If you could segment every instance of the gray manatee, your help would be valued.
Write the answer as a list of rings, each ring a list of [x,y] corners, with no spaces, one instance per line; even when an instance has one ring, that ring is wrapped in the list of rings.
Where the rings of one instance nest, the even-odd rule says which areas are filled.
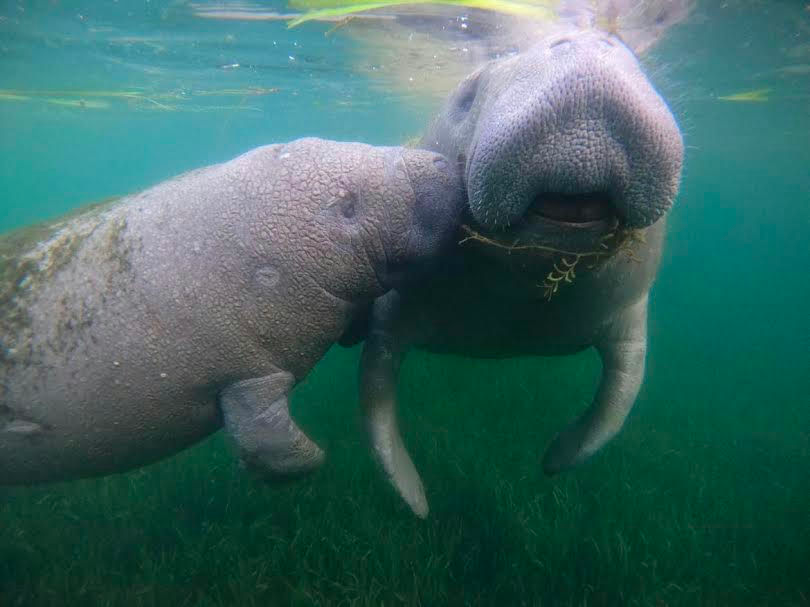
[[[396,419],[395,387],[399,364],[408,348],[492,358],[526,355],[563,355],[595,346],[603,363],[601,382],[591,406],[552,442],[543,460],[546,473],[555,473],[584,461],[619,431],[635,400],[644,376],[648,293],[659,266],[666,214],[678,192],[683,152],[681,134],[670,111],[645,76],[632,52],[617,37],[594,30],[557,29],[524,53],[489,62],[466,78],[451,96],[420,144],[458,162],[469,202],[457,246],[443,257],[442,272],[414,285],[392,291],[373,303],[361,366],[361,400],[375,454],[395,488],[419,517],[429,512],[423,486],[399,434]]]
[[[419,277],[455,233],[464,199],[454,167],[434,152],[304,139],[287,144],[263,146],[225,163],[193,171],[126,198],[83,211],[61,221],[4,235],[0,240],[0,484],[24,484],[114,473],[139,466],[183,449],[225,425],[246,462],[269,475],[294,475],[313,469],[324,454],[296,425],[288,413],[288,393],[345,331],[357,309],[389,289]]]

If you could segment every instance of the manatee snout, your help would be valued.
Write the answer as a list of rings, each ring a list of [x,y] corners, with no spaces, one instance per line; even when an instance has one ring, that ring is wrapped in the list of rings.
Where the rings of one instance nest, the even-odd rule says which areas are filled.
[[[412,215],[407,225],[408,237],[401,256],[390,256],[386,261],[386,287],[397,288],[417,279],[441,260],[442,251],[454,243],[453,239],[461,220],[461,216],[466,204],[466,196],[458,167],[441,154],[425,150],[408,149],[404,152],[395,151],[396,157],[389,160],[389,164],[404,170],[412,192]]]
[[[475,219],[488,228],[504,228],[518,221],[530,207],[557,220],[574,222],[600,215],[598,198],[625,227],[640,228],[653,224],[669,210],[677,193],[682,163],[683,147],[680,131],[668,107],[648,81],[632,53],[615,38],[596,32],[576,32],[549,38],[505,64],[482,70],[468,82],[458,101],[460,112],[466,105],[478,117],[465,166],[470,209]],[[590,196],[584,209],[573,209],[581,195]]]

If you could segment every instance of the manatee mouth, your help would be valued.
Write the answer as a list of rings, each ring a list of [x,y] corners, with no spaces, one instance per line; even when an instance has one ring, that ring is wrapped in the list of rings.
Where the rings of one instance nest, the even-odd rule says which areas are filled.
[[[508,251],[510,255],[519,252],[534,255],[547,256],[557,254],[564,254],[594,256],[607,254],[614,246],[614,239],[625,230],[627,224],[607,190],[574,194],[555,192],[542,192],[536,195],[524,213],[505,230],[490,230],[485,226],[474,221],[472,225],[461,226],[466,235],[463,241],[476,240]]]
[[[607,192],[600,192],[573,194],[552,193],[544,192],[536,196],[526,212],[526,218],[530,220],[537,217],[560,224],[572,227],[594,227],[601,224],[614,224],[618,223],[619,218],[615,208]]]

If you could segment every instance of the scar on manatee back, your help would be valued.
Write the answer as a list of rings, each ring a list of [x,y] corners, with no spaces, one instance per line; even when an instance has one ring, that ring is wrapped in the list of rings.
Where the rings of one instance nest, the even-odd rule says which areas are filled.
[[[45,428],[40,424],[30,420],[26,419],[22,416],[18,415],[7,406],[0,404],[0,432],[8,433],[26,437],[33,437],[41,433]]]

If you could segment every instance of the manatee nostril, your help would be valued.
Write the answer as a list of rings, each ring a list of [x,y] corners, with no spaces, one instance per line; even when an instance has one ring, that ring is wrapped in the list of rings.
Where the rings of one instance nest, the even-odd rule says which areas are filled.
[[[571,38],[561,38],[549,44],[549,49],[561,49],[571,45]]]

